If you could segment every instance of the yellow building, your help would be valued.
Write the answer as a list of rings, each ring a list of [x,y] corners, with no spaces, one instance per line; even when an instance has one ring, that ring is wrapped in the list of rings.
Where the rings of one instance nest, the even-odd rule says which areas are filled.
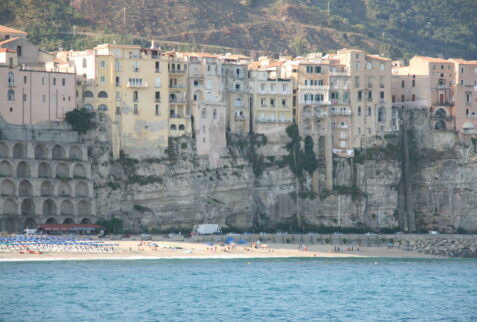
[[[79,52],[71,52],[69,56],[70,62],[76,67],[76,73],[79,77],[78,98],[79,106],[108,115],[112,120],[111,136],[113,157],[118,159],[120,150],[130,153],[139,152],[139,155],[157,155],[160,151],[168,146],[169,129],[175,124],[178,133],[183,127],[185,133],[185,123],[174,122],[169,125],[169,102],[171,98],[169,91],[169,75],[168,70],[169,58],[161,55],[157,49],[143,49],[137,46],[103,44],[91,50]],[[174,105],[174,115],[183,115],[178,105]],[[173,75],[182,73],[176,69],[172,69]],[[176,99],[175,103],[180,104],[184,102]],[[178,86],[179,82],[171,84]]]

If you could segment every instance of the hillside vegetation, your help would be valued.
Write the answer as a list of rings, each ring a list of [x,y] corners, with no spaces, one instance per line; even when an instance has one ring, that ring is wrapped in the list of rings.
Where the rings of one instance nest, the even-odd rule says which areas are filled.
[[[68,0],[1,0],[0,5],[0,23],[13,25],[30,31],[32,40],[52,49],[58,46],[72,47],[85,46],[84,39],[72,39],[72,26],[76,25],[78,31],[86,31],[189,43],[192,47],[199,44],[206,44],[237,48],[247,53],[255,50],[259,54],[301,54],[308,51],[330,51],[345,47],[359,48],[394,58],[415,54],[476,59],[477,53],[477,0],[290,0],[72,0],[72,8]]]

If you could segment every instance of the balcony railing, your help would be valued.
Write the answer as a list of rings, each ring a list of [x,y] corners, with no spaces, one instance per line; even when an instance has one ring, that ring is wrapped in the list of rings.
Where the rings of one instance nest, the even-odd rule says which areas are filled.
[[[9,81],[8,83],[8,87],[15,87],[15,82],[13,81]]]
[[[332,116],[333,115],[340,116],[348,116],[352,114],[352,111],[348,110],[342,110],[344,111],[338,110],[333,110],[335,111],[331,111]]]
[[[321,90],[326,90],[330,89],[330,86],[328,85],[299,85],[299,89],[304,89]]]
[[[331,72],[330,71],[329,76],[349,76],[347,72]]]
[[[179,99],[175,98],[177,99],[169,99],[170,104],[171,103],[180,104],[184,104],[186,103],[185,99]]]
[[[244,121],[245,120],[245,116],[241,115],[243,116],[236,115],[235,117],[235,121]]]
[[[312,115],[316,118],[326,118],[328,114],[325,112],[320,112],[322,113],[316,112]]]
[[[184,89],[185,87],[185,85],[179,84],[170,84],[169,87],[171,88],[180,89]]]
[[[453,116],[441,116],[435,115],[431,117],[434,120],[440,120],[451,121],[455,119],[455,117]]]
[[[148,83],[146,82],[128,82],[127,85],[128,88],[146,88],[148,87]]]
[[[185,74],[186,72],[186,70],[170,69],[169,72],[171,74]]]

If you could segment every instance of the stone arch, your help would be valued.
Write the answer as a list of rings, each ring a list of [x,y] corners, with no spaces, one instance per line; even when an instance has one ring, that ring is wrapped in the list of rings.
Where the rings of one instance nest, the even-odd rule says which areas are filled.
[[[69,157],[70,155],[70,159],[77,160],[83,160],[83,150],[78,146],[74,145],[70,148]]]
[[[104,104],[100,104],[98,107],[98,111],[103,112],[107,112],[108,110],[108,106]]]
[[[66,216],[70,216],[74,215],[74,207],[73,203],[69,200],[63,200],[61,203],[60,207],[60,211],[61,215]]]
[[[4,232],[11,233],[17,232],[15,220],[12,218],[8,218],[4,220],[4,225],[1,225],[0,224],[0,228],[5,229],[4,230]],[[1,227],[3,226],[3,228]]]
[[[75,222],[72,218],[67,218],[63,221],[63,224],[71,225],[76,223]]]
[[[72,192],[70,184],[66,182],[61,182],[58,187],[58,196],[72,196]]]
[[[32,216],[35,215],[35,207],[34,203],[32,199],[24,199],[21,204],[21,214],[24,215],[28,215]]]
[[[7,161],[5,160],[0,163],[0,177],[12,177],[13,175],[13,169],[12,165]]]
[[[87,184],[83,182],[79,182],[76,186],[75,192],[75,196],[78,197],[85,197],[89,196],[89,190]]]
[[[58,221],[54,218],[48,218],[45,223],[46,224],[58,224]]]
[[[6,215],[17,215],[18,213],[18,206],[15,200],[11,199],[7,199],[4,201],[3,208],[3,214]]]
[[[40,195],[43,197],[53,196],[55,195],[54,191],[55,191],[54,185],[49,181],[43,181],[40,188]]]
[[[442,120],[438,120],[435,124],[435,130],[446,130],[446,123]]]
[[[37,144],[35,148],[35,159],[47,159],[48,157],[48,151],[47,147],[43,144]]]
[[[88,90],[86,90],[83,95],[84,98],[93,98],[94,96],[92,92]]]
[[[180,131],[184,131],[185,129],[185,125],[181,124],[181,126],[180,124],[178,128]]]
[[[1,195],[4,196],[14,196],[16,190],[15,185],[13,182],[13,181],[6,179],[8,180],[3,180],[0,190],[1,190]]]
[[[49,199],[48,199],[44,201],[42,209],[44,211],[42,212],[43,216],[56,216],[57,214],[57,208],[56,204],[53,200]]]
[[[9,156],[9,148],[7,144],[3,142],[0,142],[0,157],[3,158],[8,158]]]
[[[92,221],[88,218],[83,218],[80,223],[80,224],[85,225],[91,225],[92,223]]]
[[[108,98],[108,95],[106,91],[100,91],[98,94],[98,98]]]
[[[174,124],[173,123],[170,127],[170,130],[175,130],[173,131],[177,130],[177,126]]]
[[[70,177],[69,168],[67,164],[61,163],[57,165],[56,170],[56,177],[63,178],[68,178]]]
[[[26,162],[22,161],[17,164],[16,174],[18,178],[27,178],[31,177],[31,171],[30,167]]]
[[[79,216],[90,215],[91,213],[91,206],[89,202],[85,200],[81,200],[78,204],[77,208],[78,210],[78,214]]]
[[[47,163],[45,162],[41,162],[38,167],[38,177],[43,178],[49,178],[53,177],[52,170],[51,166]]]
[[[65,160],[66,158],[66,154],[65,150],[63,146],[57,144],[57,145],[54,146],[52,152],[52,159],[57,160]]]
[[[19,185],[19,195],[22,196],[33,196],[33,187],[31,183],[27,180],[22,180]]]
[[[23,229],[35,229],[39,226],[38,225],[35,219],[31,218],[27,218],[24,222],[23,227]]]
[[[86,178],[86,168],[81,164],[76,164],[74,167],[73,172],[73,176],[75,177],[82,178]]]
[[[85,110],[90,111],[90,112],[94,110],[94,109],[93,105],[89,104],[85,104],[83,107]]]
[[[440,108],[436,109],[435,113],[435,117],[440,118],[445,118],[447,115],[447,113],[445,109],[443,108]]]
[[[16,143],[13,147],[13,158],[23,159],[27,158],[27,149],[25,144],[21,143]]]

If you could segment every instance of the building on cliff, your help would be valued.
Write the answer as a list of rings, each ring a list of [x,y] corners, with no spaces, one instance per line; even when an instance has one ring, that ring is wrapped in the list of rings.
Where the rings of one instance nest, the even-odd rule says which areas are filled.
[[[47,121],[61,121],[65,118],[65,113],[75,108],[75,74],[71,73],[51,72],[46,70],[43,62],[39,61],[35,53],[38,53],[38,48],[32,45],[35,54],[29,54],[32,47],[20,48],[21,54],[16,50],[8,48],[0,48],[0,89],[2,89],[2,95],[0,95],[0,114],[3,119],[10,124],[27,125],[31,125]],[[30,57],[29,62],[35,66],[20,64],[19,59],[26,56]]]
[[[281,65],[284,61],[274,61],[264,58],[262,60],[252,63],[248,66],[249,72],[249,85],[251,97],[251,116],[253,132],[263,134],[270,140],[279,142],[286,133],[284,129],[293,123],[293,84],[291,78],[283,78],[276,72],[281,70]]]
[[[114,158],[118,158],[121,149],[130,154],[146,151],[153,156],[167,147],[170,133],[176,136],[186,132],[185,112],[185,89],[186,83],[183,76],[181,83],[177,83],[179,76],[184,74],[186,69],[178,69],[179,64],[171,63],[168,57],[161,55],[157,49],[143,49],[138,46],[106,44],[98,46],[91,50],[69,53],[69,60],[74,67],[78,76],[78,102],[77,106],[109,115],[112,126],[111,131],[112,149]],[[176,75],[176,84],[169,84],[169,67],[173,67],[172,72]],[[171,97],[175,98],[172,102],[176,118],[169,118],[169,110]],[[180,99],[177,90],[182,91]],[[175,90],[170,95],[170,88]],[[175,121],[169,124],[170,119]],[[180,84],[185,88],[179,88]]]

